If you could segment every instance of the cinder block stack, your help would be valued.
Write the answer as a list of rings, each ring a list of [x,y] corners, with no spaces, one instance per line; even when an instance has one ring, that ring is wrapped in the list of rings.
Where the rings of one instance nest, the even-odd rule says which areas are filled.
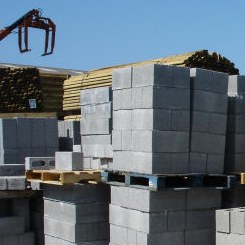
[[[59,145],[59,150],[62,151],[73,151],[74,144],[75,145],[81,145],[80,123],[80,122],[81,121],[58,121],[58,127]]]
[[[226,136],[227,107],[228,103],[227,93],[228,87],[228,74],[206,70],[193,68],[191,71],[191,121],[190,154],[190,172],[209,173],[223,173],[224,169],[225,142]]]
[[[0,244],[7,245],[34,245],[34,234],[31,230],[30,221],[30,215],[29,198],[23,198],[21,199],[0,199],[0,205],[1,209],[0,214]]]
[[[216,245],[228,245],[232,244],[237,245],[244,244],[245,242],[245,208],[235,208],[233,209],[229,209],[217,210],[216,213]]]
[[[193,245],[210,245],[215,244],[215,210],[221,206],[221,190],[211,190],[208,192],[205,190],[171,191],[154,192],[147,190],[127,187],[111,186],[110,222],[110,245],[122,245],[126,244],[137,245],[150,245],[163,244],[180,245],[180,244]]]
[[[58,150],[58,127],[56,118],[15,118],[11,119],[0,119],[0,165],[7,164],[25,164],[25,157],[33,157],[54,156],[54,152]]]
[[[77,184],[68,186],[48,185],[43,185],[44,195],[44,223],[45,245],[55,245],[59,244],[66,245],[90,244],[99,245],[109,245],[109,223],[108,218],[110,194],[109,187],[105,185],[101,185]]]
[[[154,174],[157,173],[188,173],[189,134],[190,124],[190,86],[189,69],[170,66],[155,65],[137,67],[120,69],[113,72],[113,163],[110,167],[111,170],[129,171],[133,172]]]
[[[82,90],[81,91],[80,101],[81,105],[81,138],[83,158],[84,168],[93,169],[99,169],[108,167],[108,163],[112,161],[112,144],[111,140],[112,124],[112,92],[111,87],[103,87],[99,88],[94,88]]]
[[[245,76],[229,76],[229,86],[228,95],[229,103],[227,125],[226,152],[225,163],[225,170],[228,172],[236,172],[245,171],[245,160],[244,162],[245,154],[245,123],[244,125],[245,117],[245,97],[244,99],[245,91]]]

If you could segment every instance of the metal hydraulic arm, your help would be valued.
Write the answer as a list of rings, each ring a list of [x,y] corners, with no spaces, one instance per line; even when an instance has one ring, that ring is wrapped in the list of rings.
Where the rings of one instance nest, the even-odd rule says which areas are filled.
[[[55,43],[56,26],[51,19],[47,18],[41,16],[41,11],[36,9],[27,12],[27,13],[15,22],[9,26],[5,27],[4,29],[0,30],[0,41],[4,39],[6,37],[13,32],[14,29],[18,28],[18,39],[19,49],[21,53],[27,52],[31,50],[29,49],[28,45],[28,28],[30,27],[39,29],[43,29],[46,33],[45,38],[45,46],[43,56],[46,55],[52,54],[54,49]]]

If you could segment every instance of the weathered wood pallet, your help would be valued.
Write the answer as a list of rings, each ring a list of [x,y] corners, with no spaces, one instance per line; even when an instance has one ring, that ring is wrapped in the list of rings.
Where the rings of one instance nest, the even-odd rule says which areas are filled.
[[[156,175],[133,173],[103,171],[101,175],[102,182],[112,185],[120,185],[150,190],[155,191],[170,189],[179,190],[197,188],[208,188],[225,189],[234,188],[236,185],[236,176],[232,175],[212,174],[201,174],[197,173],[185,174],[166,174]]]
[[[26,172],[26,178],[28,181],[37,180],[41,181],[42,183],[59,184],[72,184],[81,182],[85,181],[86,182],[92,181],[101,182],[101,171],[97,170],[76,171],[67,171],[47,170],[29,170],[27,171]]]

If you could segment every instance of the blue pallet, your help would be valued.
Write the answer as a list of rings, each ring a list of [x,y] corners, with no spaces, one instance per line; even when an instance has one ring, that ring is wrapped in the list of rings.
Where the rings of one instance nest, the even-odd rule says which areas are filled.
[[[119,185],[140,188],[156,191],[168,189],[176,189],[174,190],[197,188],[208,188],[225,189],[234,188],[236,185],[236,176],[232,175],[211,174],[205,175],[207,174],[192,173],[194,174],[177,174],[155,175],[134,173],[118,172],[108,171],[104,171],[101,175],[102,182],[113,185]]]

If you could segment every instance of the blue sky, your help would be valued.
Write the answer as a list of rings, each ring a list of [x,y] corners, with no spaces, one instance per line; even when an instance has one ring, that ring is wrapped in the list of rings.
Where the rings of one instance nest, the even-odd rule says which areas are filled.
[[[18,53],[17,34],[12,34],[0,42],[0,63],[11,63],[85,70],[126,63],[151,59],[203,49],[219,52],[234,62],[240,70],[241,74],[245,74],[245,0],[207,0],[203,1],[193,0],[155,0],[151,1],[129,0],[72,0],[68,1],[62,0],[2,0],[0,11],[0,28],[6,27],[32,8],[42,8],[43,16],[51,18],[57,26],[56,44],[54,54],[46,57],[41,57],[44,47],[44,32],[36,29],[30,31],[29,41],[31,52],[23,54]]]

